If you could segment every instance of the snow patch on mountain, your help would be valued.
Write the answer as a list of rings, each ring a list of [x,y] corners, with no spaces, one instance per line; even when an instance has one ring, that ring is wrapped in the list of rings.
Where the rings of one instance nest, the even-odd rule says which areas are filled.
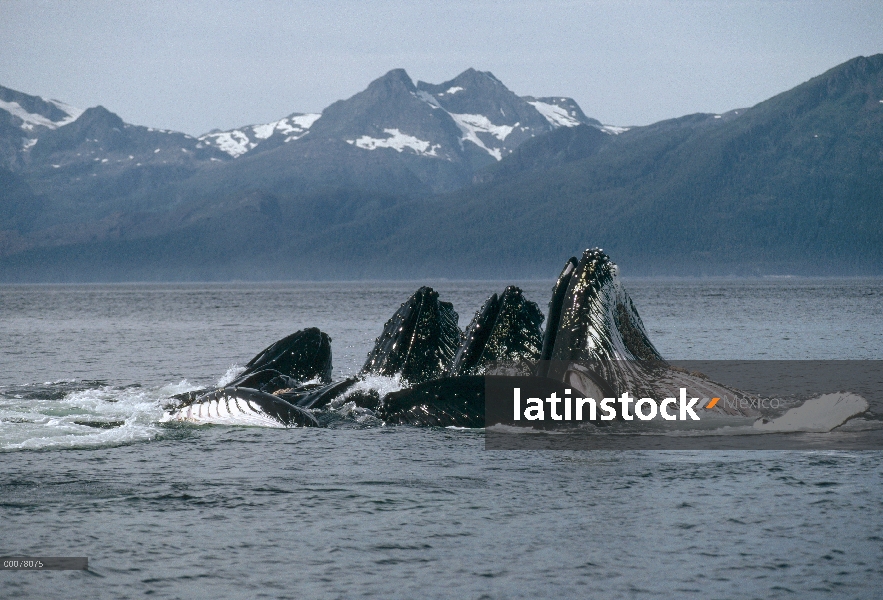
[[[284,143],[296,140],[306,135],[313,124],[320,118],[321,114],[310,113],[293,115],[271,123],[244,127],[240,129],[222,132],[212,132],[199,137],[200,142],[216,147],[235,158],[240,156],[252,150],[262,142],[277,134],[285,136]]]
[[[281,120],[275,128],[281,133],[304,133],[322,116],[321,113],[309,113],[304,115],[296,115]]]
[[[528,104],[532,105],[554,128],[563,127],[576,127],[582,123],[563,107],[539,101],[529,101]]]
[[[50,129],[54,129],[72,122],[78,118],[84,111],[69,106],[61,102],[50,100],[45,101],[50,102],[68,115],[67,117],[59,121],[55,121],[36,113],[30,113],[22,107],[16,102],[7,102],[0,100],[0,109],[4,110],[23,121],[21,128],[27,131],[33,131],[34,127],[40,126]]]
[[[609,125],[605,125],[601,127],[601,130],[609,134],[614,135],[618,135],[627,131],[631,128],[627,127],[624,127]]]
[[[256,138],[261,139],[267,139],[273,135],[276,131],[284,135],[288,135],[287,142],[296,139],[302,136],[322,114],[305,114],[295,116],[287,117],[278,121],[262,125],[253,126],[252,129]]]
[[[256,138],[261,139],[267,139],[272,135],[276,128],[278,122],[255,126],[253,127],[253,131]]]
[[[502,159],[502,150],[499,148],[490,148],[476,135],[481,132],[491,134],[499,140],[503,142],[514,129],[514,126],[502,125],[494,125],[485,115],[466,114],[448,113],[453,118],[455,122],[464,134],[461,142],[466,141],[471,142],[484,150],[498,161]]]
[[[57,100],[48,99],[42,98],[46,101],[54,105],[61,110],[69,115],[68,117],[56,123],[57,126],[62,126],[72,122],[79,118],[86,110],[78,108]]]
[[[419,90],[411,93],[415,96],[419,98],[428,104],[434,109],[440,109],[444,110],[436,99],[432,95],[427,92],[423,90]]]
[[[346,142],[357,147],[368,150],[373,150],[379,148],[391,148],[399,152],[403,152],[407,147],[419,155],[436,157],[440,145],[434,145],[429,142],[404,133],[396,128],[383,129],[390,137],[383,139],[373,138],[367,135],[362,136],[355,140],[346,140]]]
[[[247,135],[243,132],[239,130],[234,130],[229,132],[223,132],[215,134],[207,134],[199,139],[217,147],[224,152],[235,158],[244,154],[256,146],[256,143],[250,141]]]
[[[454,86],[452,88],[451,86],[448,90],[438,95],[443,95],[447,94],[448,95],[455,94],[460,91],[464,91],[464,87]]]

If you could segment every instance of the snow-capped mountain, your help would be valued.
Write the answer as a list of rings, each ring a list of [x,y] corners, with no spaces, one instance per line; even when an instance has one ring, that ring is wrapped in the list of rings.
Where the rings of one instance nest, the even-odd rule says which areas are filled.
[[[49,100],[0,87],[0,167],[46,172],[54,178],[75,173],[74,182],[86,177],[98,177],[148,165],[180,165],[225,160],[229,158],[227,154],[205,145],[192,136],[177,132],[127,124],[120,117],[100,106],[84,110],[75,108],[56,100]]]
[[[401,153],[448,161],[475,160],[481,164],[489,157],[498,161],[526,140],[559,127],[572,127],[582,124],[604,129],[601,123],[586,117],[574,99],[564,97],[542,98],[518,97],[490,73],[469,69],[453,79],[438,85],[422,82],[415,84],[404,70],[396,69],[371,83],[365,91],[333,104],[321,114],[295,113],[279,121],[225,131],[215,130],[199,137],[202,143],[222,150],[234,158],[267,150],[304,138],[315,124],[323,139],[337,139],[363,150],[389,149]]]
[[[56,100],[50,100],[26,94],[0,86],[0,167],[19,165],[20,155],[34,145],[41,134],[71,123],[82,114],[82,110],[76,109]]]
[[[214,130],[197,138],[203,145],[216,147],[234,158],[257,149],[266,150],[299,139],[306,134],[312,125],[321,115],[315,113],[309,114],[295,113],[277,121],[260,125],[251,125],[227,131]]]
[[[469,69],[453,79],[438,85],[422,82],[414,83],[404,70],[397,69],[372,82],[365,91],[328,107],[312,129],[324,136],[342,138],[350,145],[368,151],[387,149],[428,158],[467,163],[475,167],[503,158],[526,140],[562,126],[590,125],[601,128],[600,123],[586,117],[572,99],[562,98],[554,102],[518,97],[490,73]]]
[[[559,127],[571,127],[584,124],[615,134],[623,129],[607,127],[586,116],[574,100],[564,97],[518,97],[491,73],[468,69],[453,79],[440,84],[413,81],[403,69],[396,69],[372,82],[367,89],[346,100],[336,102],[319,114],[294,113],[275,122],[223,131],[214,130],[197,138],[180,133],[128,124],[99,106],[86,112],[56,100],[49,100],[0,86],[0,167],[15,169],[31,167],[61,169],[76,164],[127,165],[215,162],[254,155],[295,142],[341,142],[361,151],[378,151],[455,163],[468,172],[503,158],[525,141]],[[86,122],[78,123],[87,112]]]
[[[279,189],[303,194],[322,189],[365,189],[396,195],[412,195],[453,190],[473,182],[476,172],[505,158],[523,143],[562,127],[586,126],[606,130],[599,122],[587,117],[574,100],[564,97],[519,97],[490,73],[469,69],[443,84],[415,83],[403,69],[394,69],[370,83],[364,91],[330,105],[320,114],[293,113],[276,121],[224,131],[215,130],[198,137],[182,133],[130,124],[101,106],[80,110],[59,102],[0,87],[0,168],[39,197],[48,199],[47,220],[59,223],[71,217],[70,206],[82,207],[90,217],[139,207],[149,210],[184,202],[193,197],[217,197],[241,189]]]
[[[40,129],[51,130],[72,122],[81,115],[83,111],[56,100],[51,100],[29,95],[7,88],[0,86],[0,110],[8,114],[7,120],[22,130],[23,137],[30,138]]]

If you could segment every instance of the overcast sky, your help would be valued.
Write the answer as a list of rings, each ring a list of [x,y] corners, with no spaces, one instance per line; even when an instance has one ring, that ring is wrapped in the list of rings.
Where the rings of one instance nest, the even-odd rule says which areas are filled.
[[[641,125],[694,112],[719,112],[749,106],[796,85],[852,57],[883,52],[883,1],[759,1],[755,0],[675,1],[433,1],[194,1],[0,0],[0,85],[85,107],[101,104],[131,123],[200,134],[209,130],[272,121],[294,112],[318,112],[333,101],[351,96],[392,68],[404,67],[414,80],[442,83],[469,67],[491,72],[518,95],[574,97],[588,116],[616,125]]]

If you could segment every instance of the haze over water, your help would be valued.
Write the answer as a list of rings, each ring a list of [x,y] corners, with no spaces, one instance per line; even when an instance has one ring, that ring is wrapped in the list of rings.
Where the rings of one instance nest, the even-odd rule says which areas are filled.
[[[482,432],[391,427],[295,430],[157,425],[163,396],[211,384],[278,338],[313,325],[332,335],[335,378],[357,372],[385,321],[420,283],[343,283],[44,286],[0,286],[0,446],[5,467],[0,474],[1,555],[89,556],[91,572],[0,572],[2,597],[269,597],[587,597],[872,597],[883,584],[883,524],[878,516],[883,497],[883,463],[879,452],[485,452]],[[625,284],[659,352],[671,359],[883,359],[883,280],[625,280]],[[429,282],[459,313],[463,328],[488,295],[509,282]],[[552,282],[521,282],[525,295],[545,309]],[[84,418],[123,422],[106,431],[73,423]]]

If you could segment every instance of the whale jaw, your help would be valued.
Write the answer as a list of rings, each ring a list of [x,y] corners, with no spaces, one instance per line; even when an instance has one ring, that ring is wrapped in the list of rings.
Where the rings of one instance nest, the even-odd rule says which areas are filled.
[[[275,396],[249,388],[227,387],[198,397],[165,415],[164,422],[177,421],[198,424],[235,425],[270,427],[318,426],[318,422],[310,412],[295,406]]]
[[[632,301],[619,281],[617,267],[599,248],[585,250],[582,258],[567,279],[567,289],[561,299],[560,309],[554,310],[550,306],[550,313],[556,312],[561,315],[557,323],[550,321],[547,327],[556,329],[548,359],[553,360],[638,360],[663,361],[662,357],[650,341],[642,321]]]

